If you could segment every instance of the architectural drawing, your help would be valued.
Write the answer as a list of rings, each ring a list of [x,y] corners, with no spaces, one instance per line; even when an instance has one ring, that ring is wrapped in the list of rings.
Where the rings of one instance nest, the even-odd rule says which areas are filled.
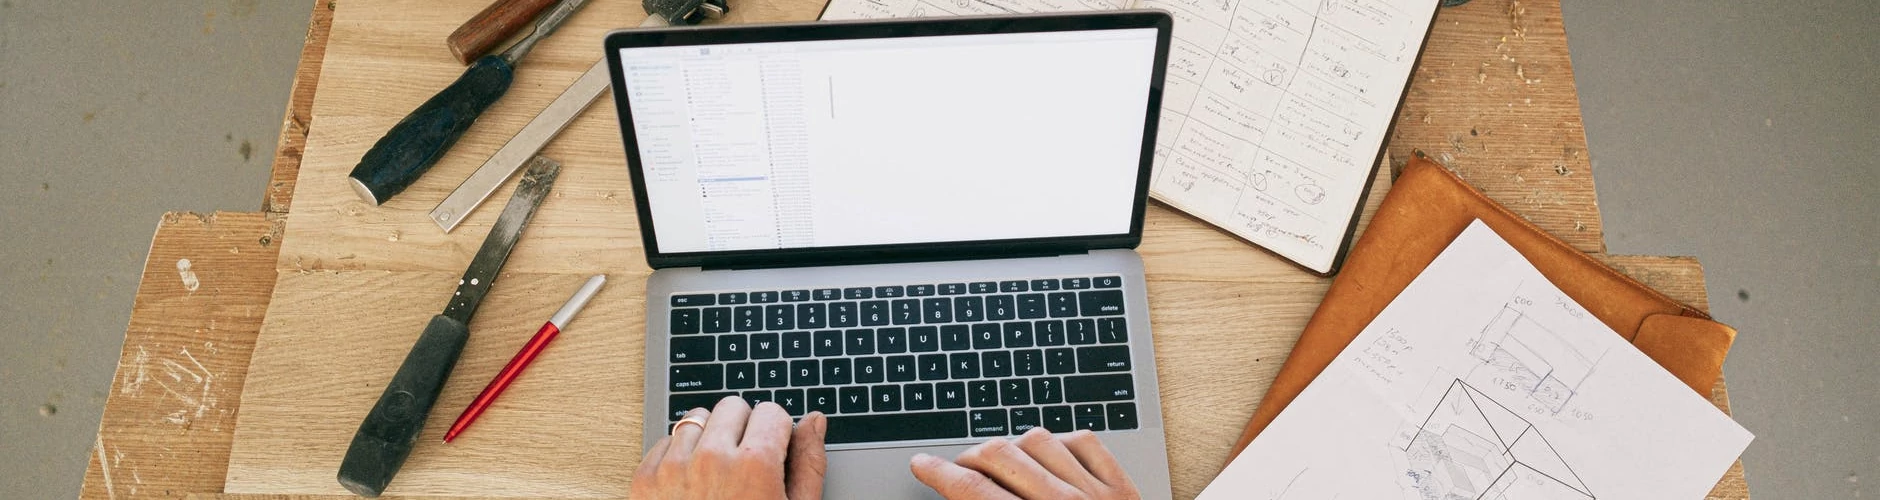
[[[1496,373],[1495,384],[1508,390],[1522,392],[1552,413],[1560,413],[1581,385],[1593,372],[1605,350],[1589,339],[1559,335],[1530,318],[1510,303],[1485,326],[1469,353]]]
[[[1541,433],[1525,419],[1461,379],[1451,379],[1441,398],[1422,421],[1399,434],[1408,438],[1403,444],[1391,444],[1391,452],[1401,474],[1397,480],[1411,500],[1595,500],[1595,496]]]

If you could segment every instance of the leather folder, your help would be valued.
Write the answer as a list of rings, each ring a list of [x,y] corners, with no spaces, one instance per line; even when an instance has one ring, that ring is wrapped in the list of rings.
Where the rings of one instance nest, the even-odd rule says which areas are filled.
[[[1457,176],[1419,152],[1402,171],[1366,229],[1352,248],[1344,268],[1333,282],[1234,449],[1236,456],[1343,351],[1345,347],[1473,221],[1479,218],[1533,264],[1550,281],[1605,324],[1707,399],[1735,335],[1735,329],[1711,320],[1706,313],[1676,301],[1619,272],[1555,238],[1482,194]]]

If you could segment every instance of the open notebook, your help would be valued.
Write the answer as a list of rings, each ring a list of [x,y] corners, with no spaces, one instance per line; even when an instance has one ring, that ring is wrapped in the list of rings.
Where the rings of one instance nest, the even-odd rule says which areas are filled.
[[[1384,152],[1385,141],[1435,13],[1438,0],[830,0],[822,20],[1084,11],[1146,8],[1167,10],[1175,19],[1151,188],[1152,197],[1222,228],[1323,276],[1335,272],[1351,237],[1364,196]]]

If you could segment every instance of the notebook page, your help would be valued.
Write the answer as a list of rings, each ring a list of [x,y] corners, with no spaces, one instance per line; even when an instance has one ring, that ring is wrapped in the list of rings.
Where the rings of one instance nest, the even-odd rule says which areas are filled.
[[[830,0],[820,20],[888,19],[893,18],[1055,12],[1121,10],[1128,7],[1131,0]]]
[[[1175,19],[1151,191],[1154,197],[1315,270],[1326,273],[1336,259],[1355,214],[1436,7],[1437,0],[1141,0],[1139,7],[1167,10]]]

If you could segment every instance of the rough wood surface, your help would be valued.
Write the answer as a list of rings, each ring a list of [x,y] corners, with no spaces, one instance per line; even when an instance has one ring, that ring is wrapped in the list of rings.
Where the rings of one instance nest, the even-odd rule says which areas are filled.
[[[91,499],[178,497],[193,491],[220,491],[248,357],[274,287],[273,266],[281,225],[262,213],[218,213],[207,216],[172,211],[159,222],[137,293],[119,362],[79,497]]]
[[[336,8],[336,0],[315,0],[309,24],[286,109],[283,115],[281,132],[271,169],[269,183],[265,190],[262,211],[276,214],[288,213],[308,133],[311,129],[313,118],[311,111],[313,98],[317,88],[331,26],[333,12]]]
[[[1441,9],[1396,123],[1390,146],[1393,158],[1408,159],[1412,148],[1421,149],[1441,161],[1497,201],[1580,250],[1603,254],[1605,247],[1559,0],[1476,0],[1462,6]]]

